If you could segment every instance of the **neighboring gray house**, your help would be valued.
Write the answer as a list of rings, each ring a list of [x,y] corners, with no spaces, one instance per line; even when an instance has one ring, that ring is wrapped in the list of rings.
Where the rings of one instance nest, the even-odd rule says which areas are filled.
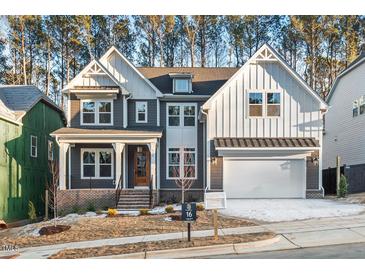
[[[229,197],[305,197],[307,189],[317,196],[322,194],[320,181],[322,121],[322,113],[327,106],[278,55],[271,47],[265,45],[241,68],[195,68],[135,67],[113,46],[98,60],[92,60],[62,91],[67,97],[68,127],[53,132],[60,145],[60,185],[66,200],[80,203],[110,200],[110,207],[114,202],[116,190],[121,189],[119,206],[125,209],[147,205],[148,189],[152,187],[155,198],[162,200],[179,200],[180,191],[175,181],[182,178],[192,179],[194,183],[186,196],[191,200],[201,199],[204,190],[226,190]],[[246,146],[253,146],[250,153],[260,149],[259,155],[245,155]],[[269,174],[271,178],[261,178],[259,174]],[[257,173],[249,171],[254,166]],[[239,161],[231,161],[234,155]]]
[[[325,116],[324,154],[323,170],[336,168],[336,155],[340,156],[341,160],[341,166],[346,165],[346,167],[343,171],[348,179],[350,193],[361,192],[365,191],[365,139],[364,137],[365,131],[365,54],[363,51],[359,57],[352,62],[336,79],[332,88],[328,96],[327,102],[330,107],[330,111]],[[332,176],[332,180],[328,178],[329,187],[335,184],[335,177]]]

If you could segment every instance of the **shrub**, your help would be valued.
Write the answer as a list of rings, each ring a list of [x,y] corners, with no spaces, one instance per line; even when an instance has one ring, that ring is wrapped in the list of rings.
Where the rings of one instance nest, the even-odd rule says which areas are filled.
[[[149,209],[145,208],[139,210],[140,215],[149,215]]]
[[[172,205],[168,205],[168,207],[167,205],[165,209],[166,213],[173,213],[174,211],[174,207]]]
[[[77,213],[78,214],[80,212],[81,208],[77,205],[73,205],[72,209],[72,213]]]
[[[113,217],[117,215],[118,215],[118,213],[117,209],[112,208],[108,208],[108,216]]]
[[[93,203],[89,203],[87,207],[87,211],[91,212],[95,212],[96,211],[95,207]]]
[[[197,204],[196,207],[197,211],[204,211],[204,209],[205,209],[203,204]]]
[[[339,185],[339,187],[338,196],[342,198],[346,196],[347,195],[348,187],[347,179],[342,173],[341,175]]]
[[[103,214],[104,212],[103,211],[99,209],[99,210],[96,211],[96,214],[99,215]]]
[[[28,217],[31,222],[35,222],[37,218],[36,211],[35,207],[32,201],[29,201],[28,204]]]

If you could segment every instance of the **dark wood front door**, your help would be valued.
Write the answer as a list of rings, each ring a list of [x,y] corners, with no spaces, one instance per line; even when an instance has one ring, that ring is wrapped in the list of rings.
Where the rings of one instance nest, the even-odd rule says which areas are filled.
[[[143,146],[144,147],[140,146],[141,147],[136,147],[136,149],[134,153],[134,186],[149,186],[150,162],[150,154],[148,148]]]

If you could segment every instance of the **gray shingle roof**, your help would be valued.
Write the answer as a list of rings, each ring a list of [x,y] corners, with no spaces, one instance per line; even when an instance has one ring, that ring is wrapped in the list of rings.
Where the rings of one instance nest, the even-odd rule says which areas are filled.
[[[192,89],[195,95],[211,95],[215,93],[239,68],[216,68],[208,67],[204,68],[198,67],[137,67],[138,70],[163,93],[173,93],[173,82],[170,74],[178,73],[179,74],[190,74],[193,76],[192,81]]]
[[[5,107],[14,115],[16,119],[19,119],[37,103],[41,100],[43,100],[54,108],[58,111],[62,113],[62,109],[60,108],[40,90],[37,87],[29,85],[30,86],[14,85],[5,85],[0,87],[0,99]]]
[[[66,127],[58,129],[56,131],[52,132],[52,135],[76,135],[74,134],[81,135],[93,135],[97,136],[104,135],[118,135],[139,134],[143,135],[144,134],[161,134],[162,132],[162,128],[160,127],[133,128],[119,129],[120,128],[116,129],[115,128],[111,129],[99,129],[75,128]]]

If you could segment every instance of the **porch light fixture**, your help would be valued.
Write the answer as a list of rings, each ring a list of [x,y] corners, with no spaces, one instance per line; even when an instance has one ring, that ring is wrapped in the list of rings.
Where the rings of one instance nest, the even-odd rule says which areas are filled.
[[[319,161],[318,157],[314,156],[315,157],[311,157],[311,160],[314,165],[317,166],[319,165]]]
[[[137,148],[137,152],[140,153],[141,153],[143,149],[141,148],[143,147],[138,146]]]
[[[217,158],[216,157],[212,157],[211,159],[211,163],[214,165],[218,164],[217,163]]]

